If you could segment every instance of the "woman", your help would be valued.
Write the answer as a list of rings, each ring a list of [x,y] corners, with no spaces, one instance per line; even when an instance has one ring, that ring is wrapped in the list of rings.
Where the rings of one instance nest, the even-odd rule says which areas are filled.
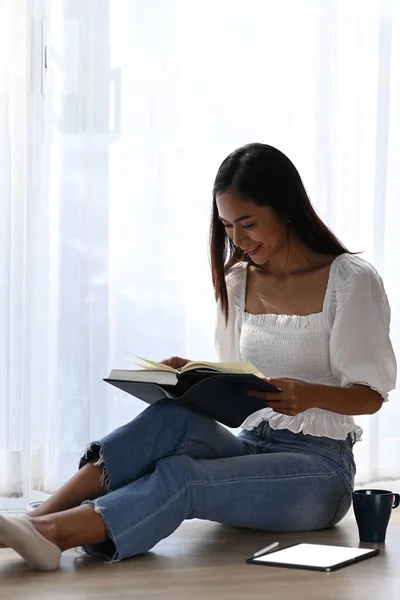
[[[349,253],[318,217],[310,203],[297,170],[286,156],[268,145],[251,144],[234,151],[222,164],[215,179],[211,231],[211,254],[213,281],[219,308],[217,339],[221,360],[250,360],[284,391],[279,394],[253,393],[266,400],[266,408],[247,418],[238,437],[211,420],[164,400],[150,406],[131,422],[89,446],[76,475],[29,516],[2,516],[0,523],[0,542],[15,549],[34,568],[48,570],[58,568],[62,550],[82,545],[88,553],[118,560],[145,552],[176,529],[183,520],[193,518],[207,519],[238,526],[278,532],[323,529],[338,523],[349,509],[355,472],[352,449],[362,432],[352,416],[376,413],[395,385],[396,365],[389,337],[389,307],[382,282],[376,271],[366,261]],[[164,362],[180,368],[187,361],[175,357]]]

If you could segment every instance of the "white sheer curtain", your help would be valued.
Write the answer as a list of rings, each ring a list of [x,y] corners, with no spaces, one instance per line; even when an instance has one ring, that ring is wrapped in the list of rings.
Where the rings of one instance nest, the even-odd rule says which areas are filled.
[[[27,202],[27,165],[26,158],[27,144],[26,109],[28,90],[28,77],[26,59],[27,31],[26,24],[27,14],[24,2],[17,6],[6,0],[0,0],[0,209],[0,497],[7,494],[14,495],[21,493],[24,468],[22,454],[24,442],[24,422],[26,417],[24,397],[27,387],[25,356],[26,332],[25,309],[26,253],[25,241]]]
[[[393,310],[393,340],[396,348],[400,343],[400,301],[396,253],[400,159],[400,12],[397,2],[373,0],[249,0],[245,4],[236,0],[54,0],[44,7],[48,67],[42,83],[38,73],[27,88],[26,20],[20,3],[10,1],[17,24],[0,42],[6,49],[20,37],[1,78],[1,136],[0,311],[1,385],[0,410],[0,495],[28,495],[31,489],[50,492],[73,472],[86,443],[131,418],[142,409],[142,403],[111,389],[102,380],[111,368],[127,366],[123,358],[128,351],[158,359],[175,353],[194,358],[213,357],[214,308],[207,255],[208,223],[212,182],[220,162],[235,147],[253,140],[277,145],[295,161],[319,212],[352,250],[362,250],[384,277]],[[396,391],[379,415],[359,419],[366,432],[356,451],[360,481],[400,477],[398,420],[400,408]],[[32,57],[41,57],[39,18],[33,23]],[[25,113],[32,118],[33,128],[23,126]]]

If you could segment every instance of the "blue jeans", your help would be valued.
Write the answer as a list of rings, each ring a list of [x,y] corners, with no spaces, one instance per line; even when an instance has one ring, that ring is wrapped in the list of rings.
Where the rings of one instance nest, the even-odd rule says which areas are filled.
[[[107,494],[95,500],[87,500],[104,520],[111,541],[85,547],[86,553],[99,555],[109,559],[118,560],[145,552],[171,533],[186,519],[198,518],[243,527],[273,532],[290,532],[323,529],[334,525],[342,519],[350,507],[355,471],[351,439],[339,440],[293,433],[287,430],[272,430],[266,422],[253,431],[242,431],[236,436],[218,423],[168,400],[160,400],[150,406],[129,423],[114,431],[98,442],[92,442],[80,463],[80,468],[90,460],[102,465]]]

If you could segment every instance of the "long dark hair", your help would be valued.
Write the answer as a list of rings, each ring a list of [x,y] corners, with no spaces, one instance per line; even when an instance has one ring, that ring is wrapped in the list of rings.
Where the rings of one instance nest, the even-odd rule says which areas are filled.
[[[222,163],[216,176],[213,189],[213,202],[210,233],[210,253],[212,277],[216,300],[220,302],[221,307],[227,322],[229,311],[225,275],[228,270],[238,262],[250,260],[248,256],[230,240],[218,216],[216,201],[216,195],[232,189],[242,196],[258,205],[272,208],[283,223],[290,223],[291,230],[306,246],[317,253],[337,256],[349,252],[318,216],[310,201],[298,171],[288,157],[274,147],[259,143],[252,143],[236,149]]]

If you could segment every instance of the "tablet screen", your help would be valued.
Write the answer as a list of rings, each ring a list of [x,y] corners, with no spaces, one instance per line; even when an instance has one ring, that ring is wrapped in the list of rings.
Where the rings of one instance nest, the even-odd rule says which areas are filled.
[[[281,565],[295,565],[313,568],[331,568],[341,563],[361,557],[371,552],[371,549],[323,545],[302,543],[253,559],[252,562],[263,563],[273,563]]]

